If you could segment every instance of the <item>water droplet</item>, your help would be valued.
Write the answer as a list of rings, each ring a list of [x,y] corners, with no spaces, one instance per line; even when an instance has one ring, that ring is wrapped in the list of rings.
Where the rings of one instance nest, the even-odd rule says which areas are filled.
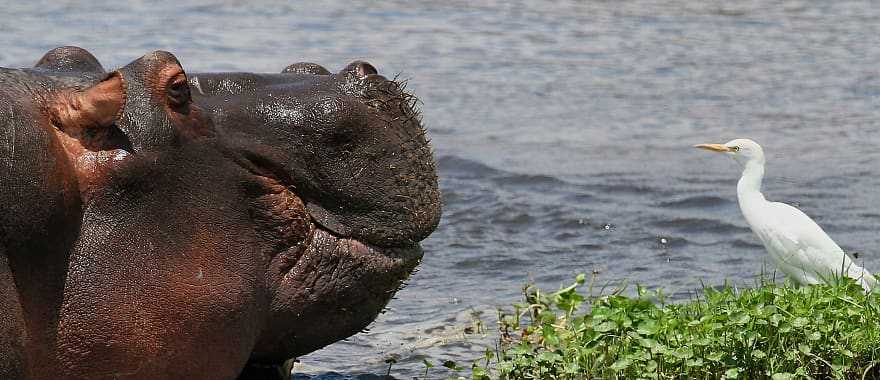
[[[660,239],[660,243],[663,244],[667,244],[667,242],[668,242],[666,238],[661,237]]]

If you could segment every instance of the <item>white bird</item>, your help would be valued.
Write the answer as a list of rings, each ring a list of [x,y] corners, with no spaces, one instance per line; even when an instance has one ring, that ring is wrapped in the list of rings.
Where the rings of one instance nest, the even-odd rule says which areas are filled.
[[[828,283],[843,276],[853,278],[868,292],[878,282],[868,271],[858,265],[809,217],[797,208],[784,203],[767,201],[761,191],[762,180],[764,175],[765,159],[763,150],[759,144],[749,139],[735,139],[723,144],[699,144],[694,147],[728,154],[744,167],[743,173],[737,185],[737,193],[740,209],[748,224],[761,241],[778,269],[795,281],[803,285],[809,284]]]

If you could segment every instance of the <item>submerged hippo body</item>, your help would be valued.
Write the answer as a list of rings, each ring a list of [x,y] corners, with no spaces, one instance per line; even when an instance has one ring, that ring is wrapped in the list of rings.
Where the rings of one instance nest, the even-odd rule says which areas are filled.
[[[51,375],[34,369],[34,357],[50,359],[52,378],[227,378],[264,376],[261,370],[357,333],[375,318],[423,255],[417,244],[435,229],[440,214],[439,193],[431,151],[410,101],[411,97],[366,64],[355,64],[335,75],[305,63],[283,74],[200,74],[189,79],[193,87],[181,86],[181,73],[168,68],[171,57],[153,54],[130,65],[141,77],[158,79],[128,83],[132,74],[109,75],[74,48],[73,53],[61,52],[33,72],[43,75],[79,75],[87,84],[115,77],[125,78],[125,106],[111,117],[121,159],[83,190],[76,180],[59,182],[61,199],[71,205],[50,210],[71,210],[64,218],[46,217],[68,232],[58,247],[54,290],[28,297],[17,284],[35,282],[14,269],[3,271],[4,258],[15,256],[6,251],[0,260],[0,302],[19,317],[0,319],[0,371],[28,378],[47,378]],[[48,311],[47,338],[29,352],[27,331],[21,329],[37,314],[22,311],[26,298]],[[243,76],[259,79],[231,92],[209,82],[241,83]],[[66,158],[54,169],[58,179],[77,171]],[[40,262],[30,258],[17,267],[28,268]]]

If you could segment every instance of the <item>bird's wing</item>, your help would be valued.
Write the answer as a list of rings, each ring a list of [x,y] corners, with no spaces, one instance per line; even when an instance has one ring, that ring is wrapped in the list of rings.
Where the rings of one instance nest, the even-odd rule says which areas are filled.
[[[825,278],[833,274],[847,273],[848,276],[859,279],[866,271],[854,263],[845,253],[824,231],[821,227],[799,209],[784,203],[772,202],[771,207],[776,232],[771,238],[773,244],[778,245],[783,255],[777,259],[802,271],[809,277],[811,271],[813,276]]]
[[[769,229],[756,230],[756,232],[764,243],[770,256],[776,264],[777,268],[797,282],[803,284],[813,284],[821,282],[814,269],[817,265],[810,260],[810,255],[805,246],[798,239],[796,235],[786,231],[777,228]]]
[[[835,253],[844,251],[827,235],[823,229],[808,216],[800,210],[788,204],[777,202],[771,202],[771,216],[775,219],[775,223],[781,233],[785,236],[797,242],[797,244],[803,248],[814,248],[824,252]]]

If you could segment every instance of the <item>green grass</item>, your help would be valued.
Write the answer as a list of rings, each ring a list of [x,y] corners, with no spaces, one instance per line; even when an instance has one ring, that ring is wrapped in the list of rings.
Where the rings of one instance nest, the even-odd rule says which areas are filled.
[[[880,298],[875,294],[868,295],[853,281],[842,281],[835,285],[796,287],[762,280],[755,289],[707,288],[690,302],[665,303],[663,294],[636,287],[637,295],[630,297],[618,293],[595,297],[579,294],[585,278],[580,274],[575,284],[552,293],[545,293],[533,287],[524,288],[525,303],[514,305],[513,310],[499,313],[500,342],[498,347],[472,366],[474,379],[755,379],[880,379]]]

